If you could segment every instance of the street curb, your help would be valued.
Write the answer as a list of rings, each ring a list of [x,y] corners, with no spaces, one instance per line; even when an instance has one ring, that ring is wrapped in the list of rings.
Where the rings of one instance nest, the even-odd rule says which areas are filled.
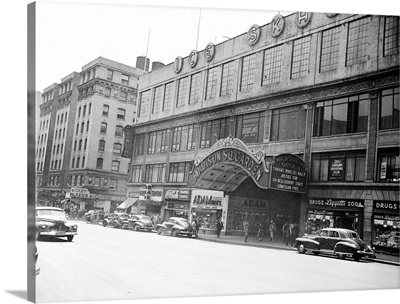
[[[200,238],[200,237],[197,239],[204,241],[227,244],[243,246],[248,246],[262,248],[291,251],[296,251],[296,249],[292,247],[286,247],[288,248],[282,247],[277,247],[265,245],[263,245],[255,243],[251,243],[237,242],[226,240],[209,239],[205,238]],[[400,266],[400,263],[391,261],[383,260],[379,259],[365,258],[365,260],[378,263],[390,265],[395,266]]]

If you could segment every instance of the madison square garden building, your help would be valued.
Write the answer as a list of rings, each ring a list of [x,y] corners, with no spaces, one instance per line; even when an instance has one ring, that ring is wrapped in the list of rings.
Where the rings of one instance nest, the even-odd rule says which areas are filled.
[[[243,34],[216,45],[210,43],[201,51],[193,50],[186,57],[177,56],[174,62],[144,75],[139,78],[137,117],[135,124],[125,126],[124,154],[132,159],[127,190],[128,201],[136,207],[136,211],[151,214],[159,213],[164,220],[172,216],[197,217],[201,224],[200,233],[213,233],[217,218],[222,217],[225,234],[243,233],[243,219],[248,217],[251,232],[255,233],[260,223],[267,229],[272,219],[276,224],[278,237],[285,222],[299,223],[300,234],[326,227],[342,227],[356,230],[365,241],[375,246],[376,250],[398,253],[399,247],[399,38],[399,17],[393,16],[333,14],[298,12],[284,17],[279,14],[261,26],[254,24]]]

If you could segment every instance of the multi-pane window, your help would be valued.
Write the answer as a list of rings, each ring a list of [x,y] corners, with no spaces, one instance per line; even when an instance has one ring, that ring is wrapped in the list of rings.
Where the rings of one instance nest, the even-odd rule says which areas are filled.
[[[144,154],[145,140],[145,134],[139,134],[135,136],[134,146],[134,150],[133,153],[136,157],[138,155],[142,155]]]
[[[231,95],[233,91],[234,69],[234,61],[231,61],[222,65],[222,70],[221,89],[220,96],[222,96]]]
[[[340,40],[341,28],[342,27],[338,26],[331,29],[326,30],[322,32],[321,56],[320,57],[320,72],[325,72],[335,70],[338,68],[339,58],[340,45],[341,41]]]
[[[309,57],[310,55],[310,48],[311,36],[308,36],[298,39],[293,42],[293,53],[292,60],[291,75],[291,79],[296,79],[308,75],[309,71],[309,67],[310,61]]]
[[[107,73],[107,80],[108,80],[112,81],[113,77],[113,71],[112,70],[108,70]]]
[[[380,115],[380,129],[382,130],[386,129],[399,128],[399,86],[394,88],[388,89],[381,91]]]
[[[103,122],[101,124],[101,128],[100,132],[103,134],[106,134],[107,130],[107,123]]]
[[[147,153],[150,154],[159,153],[163,153],[167,152],[168,148],[167,134],[167,130],[160,130],[162,131],[151,132],[149,136],[149,142],[148,149]]]
[[[191,168],[191,162],[180,162],[176,163],[170,163],[169,170],[169,176],[168,181],[172,183],[178,183],[187,182],[188,180],[189,173]]]
[[[369,30],[369,23],[370,17],[366,17],[349,23],[348,34],[347,48],[346,59],[346,66],[349,66],[367,61],[368,57],[367,51],[369,46],[368,44]]]
[[[105,104],[103,106],[103,110],[102,115],[104,116],[108,116],[109,114],[109,106]]]
[[[125,118],[125,113],[126,113],[125,109],[119,108],[118,107],[117,115],[117,119],[121,119],[124,120]]]
[[[369,94],[357,95],[319,102],[316,104],[316,111],[314,123],[314,136],[324,136],[360,132],[366,132],[368,124],[369,102]]]
[[[245,56],[242,61],[242,69],[240,86],[240,90],[243,91],[247,91],[252,89],[254,84],[255,74],[255,64],[256,54],[250,54],[252,55]]]
[[[121,154],[122,148],[122,144],[118,143],[114,143],[113,149],[113,153],[116,154]]]
[[[130,84],[129,83],[129,76],[124,74],[122,74],[121,79],[121,84],[126,85]]]
[[[101,158],[97,158],[96,167],[96,169],[102,169],[103,167],[103,159]]]
[[[115,136],[120,137],[124,136],[123,135],[123,126],[119,125],[117,125],[115,131]]]
[[[201,73],[197,73],[192,75],[191,76],[190,91],[189,100],[189,104],[193,104],[197,103],[200,99],[200,91],[201,77]]]
[[[94,186],[96,187],[100,187],[100,183],[101,179],[100,177],[94,177]]]
[[[274,141],[286,140],[295,139],[300,139],[305,137],[305,133],[306,119],[307,110],[306,105],[302,105],[298,106],[295,106],[284,108],[274,110],[272,114],[272,121],[271,140]]]
[[[365,151],[349,151],[345,152],[317,153],[312,154],[311,181],[332,181],[336,182],[349,181],[365,181],[366,155]]]
[[[378,152],[378,168],[377,172],[378,172],[377,180],[383,182],[400,182],[400,161],[399,148],[388,148],[386,149],[380,149]]]
[[[117,189],[118,185],[118,181],[119,180],[115,179],[110,178],[109,183],[108,182],[109,189]]]
[[[397,16],[386,16],[385,19],[384,40],[384,45],[383,43],[384,51],[384,56],[388,56],[396,54],[400,53],[399,52],[399,17]]]
[[[119,94],[119,99],[123,101],[127,101],[127,92],[123,91],[120,91]]]
[[[118,172],[120,167],[120,162],[115,160],[113,160],[112,163],[111,167],[111,171],[113,171]]]
[[[244,115],[238,116],[236,122],[236,137],[240,139],[245,143],[253,143],[262,142],[264,131],[263,133],[265,122],[265,111],[261,112]]]
[[[228,137],[231,133],[230,122],[230,118],[221,119],[210,121],[205,122],[201,124],[200,141],[200,148],[206,148],[210,147],[214,144],[220,139]]]
[[[162,91],[164,87],[163,86],[159,86],[155,88],[154,97],[153,107],[152,112],[154,114],[159,113],[161,109],[162,99]]]
[[[166,112],[170,110],[173,102],[173,87],[174,83],[172,82],[165,84],[164,100],[163,101],[162,111]]]
[[[165,182],[166,164],[148,164],[147,166],[146,164],[145,178],[145,182],[150,183],[161,183]]]
[[[181,127],[175,127],[173,130],[173,137],[171,151],[181,151],[190,150],[195,148],[195,138],[193,132],[194,134],[194,124],[190,125],[188,125]]]
[[[178,86],[178,92],[176,106],[178,108],[185,105],[185,104],[187,93],[188,84],[187,86],[188,80],[188,78],[186,77],[184,78],[179,79]]]
[[[150,96],[150,90],[148,90],[141,93],[141,98],[140,102],[139,115],[147,115],[149,110]]]
[[[134,183],[141,183],[142,181],[142,165],[133,165],[132,168],[131,182]]]
[[[98,151],[99,149],[99,151],[103,151],[104,153],[105,149],[105,141],[104,140],[100,140],[99,143]]]
[[[282,69],[283,48],[283,44],[266,50],[265,49],[264,54],[262,84],[263,86],[270,85],[275,83],[279,83],[281,81]]]
[[[215,98],[217,86],[218,74],[218,67],[213,67],[215,68],[210,68],[207,72],[206,91],[205,96],[205,100],[207,100]]]
[[[111,95],[111,88],[109,87],[105,87],[105,97],[110,97]]]

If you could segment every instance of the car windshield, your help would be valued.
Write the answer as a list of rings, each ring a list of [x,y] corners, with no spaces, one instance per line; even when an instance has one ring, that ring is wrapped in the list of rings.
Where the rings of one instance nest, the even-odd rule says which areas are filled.
[[[183,227],[188,228],[190,225],[189,221],[186,219],[180,219],[179,222]]]
[[[65,215],[63,211],[57,210],[45,209],[43,210],[38,210],[37,212],[38,216],[50,216],[65,217]]]

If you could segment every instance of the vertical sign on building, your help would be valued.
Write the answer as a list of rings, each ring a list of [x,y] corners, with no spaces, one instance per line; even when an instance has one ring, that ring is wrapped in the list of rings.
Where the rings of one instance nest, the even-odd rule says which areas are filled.
[[[131,159],[130,158],[132,157],[133,149],[133,142],[134,130],[132,126],[130,125],[128,125],[123,128],[124,135],[125,134],[124,138],[124,142],[122,154],[122,157]]]

